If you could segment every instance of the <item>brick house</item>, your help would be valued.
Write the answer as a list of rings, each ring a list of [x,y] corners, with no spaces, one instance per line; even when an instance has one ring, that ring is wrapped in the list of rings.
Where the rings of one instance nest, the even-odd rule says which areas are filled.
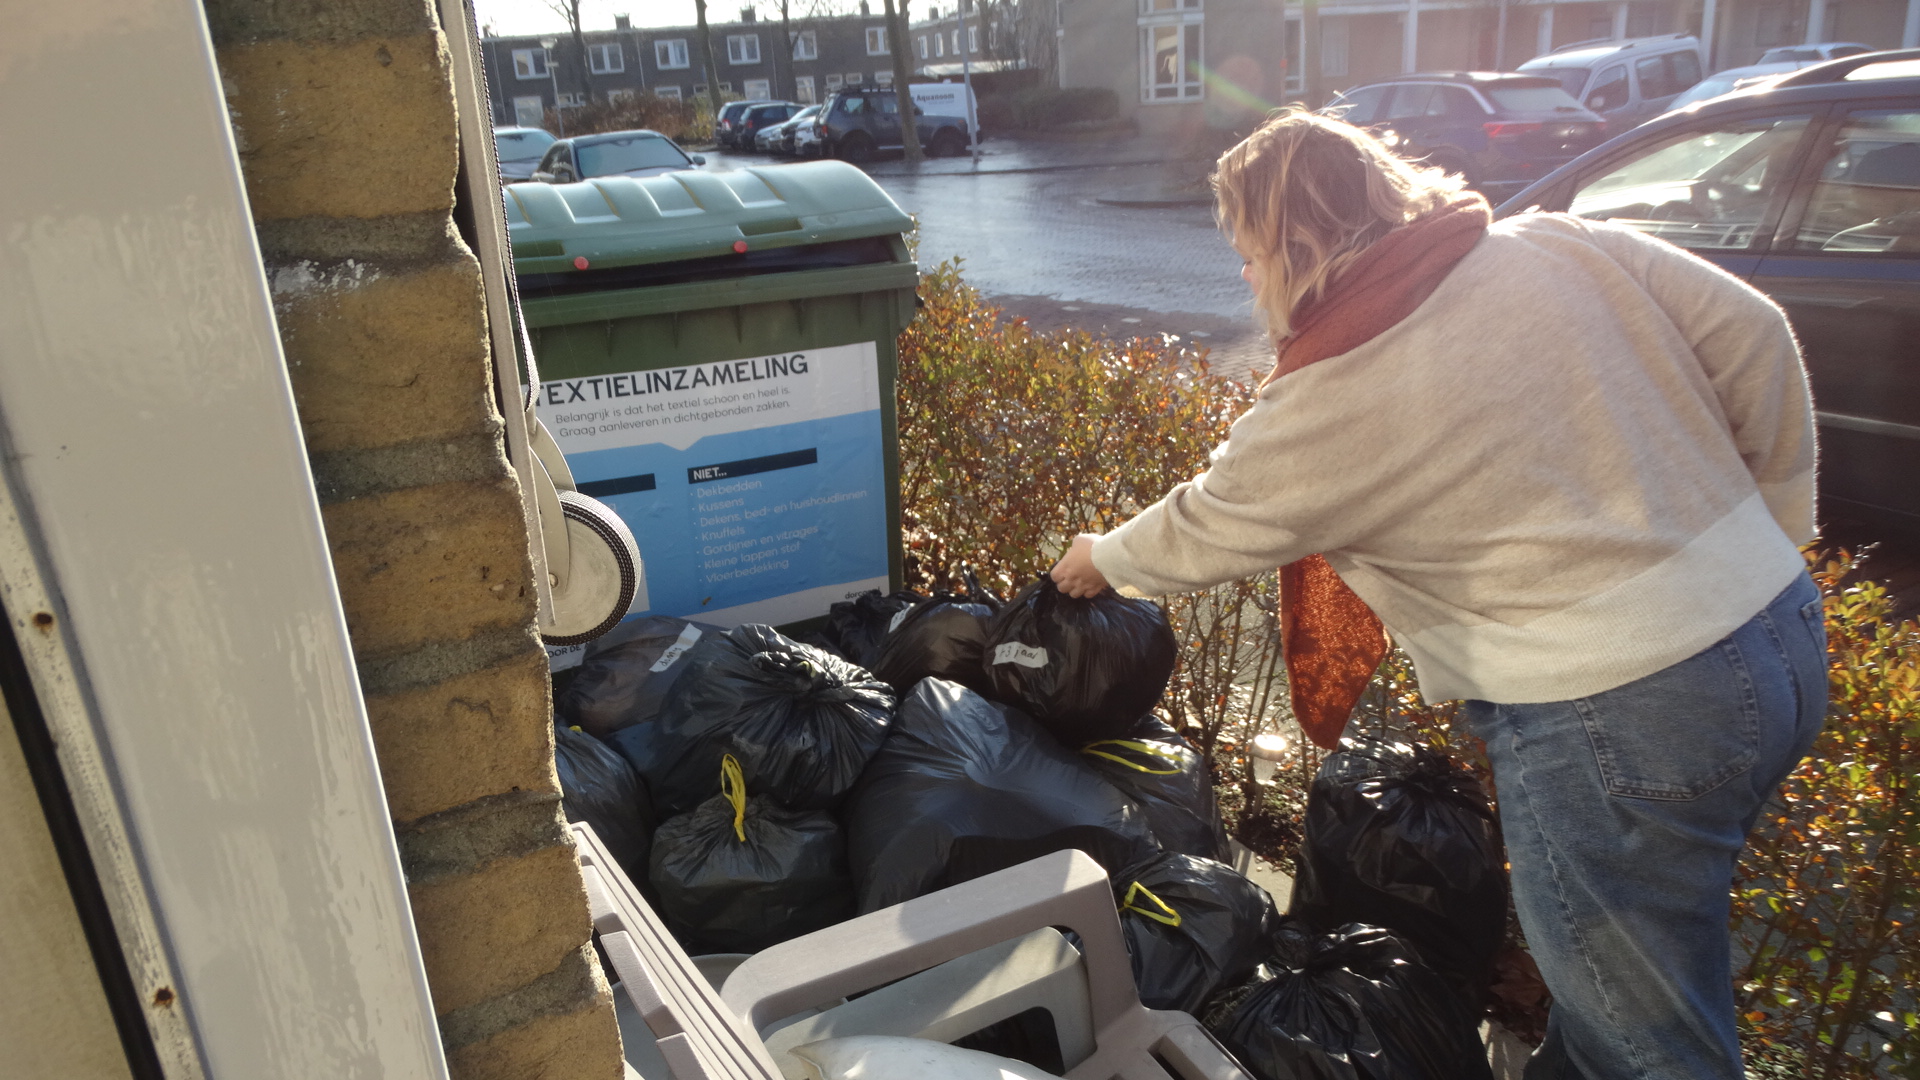
[[[633,28],[626,16],[617,16],[614,30],[584,32],[586,63],[581,63],[573,37],[566,34],[486,38],[482,50],[496,124],[539,126],[541,113],[554,105],[556,89],[562,106],[577,106],[592,98],[614,99],[643,92],[682,100],[704,95],[710,81],[695,27]],[[892,84],[892,64],[884,15],[867,13],[871,5],[863,4],[860,14],[793,19],[784,31],[778,20],[760,21],[754,8],[742,9],[738,21],[708,24],[721,94],[736,98],[770,98],[812,103],[844,85]]]
[[[1060,85],[1105,86],[1116,91],[1125,114],[1147,132],[1243,127],[1273,107],[1295,100],[1321,102],[1340,90],[1402,73],[1445,70],[1509,70],[1533,56],[1577,41],[1610,40],[1713,28],[1710,58],[1714,70],[1751,63],[1767,48],[1801,42],[1847,40],[1885,49],[1920,45],[1920,0],[1609,0],[1583,3],[1501,2],[1494,0],[1326,0],[1311,7],[1243,0],[1058,0]],[[1310,15],[1318,27],[1310,43],[1302,28]]]

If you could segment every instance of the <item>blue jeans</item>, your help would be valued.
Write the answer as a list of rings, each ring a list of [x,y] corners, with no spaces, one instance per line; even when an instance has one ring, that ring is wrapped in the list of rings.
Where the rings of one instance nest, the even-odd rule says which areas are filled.
[[[1803,575],[1729,637],[1657,673],[1589,698],[1540,704],[1467,703],[1468,723],[1486,744],[1494,773],[1518,916],[1554,1001],[1546,1040],[1527,1065],[1526,1080],[1738,1080],[1743,1076],[1731,986],[1730,885],[1739,851],[1765,803],[1809,749],[1826,711],[1825,635],[1818,589]]]

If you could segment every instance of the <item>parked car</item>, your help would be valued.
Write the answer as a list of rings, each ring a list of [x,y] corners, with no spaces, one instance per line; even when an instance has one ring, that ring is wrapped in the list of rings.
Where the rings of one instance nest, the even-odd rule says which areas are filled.
[[[1709,75],[1669,104],[1670,111],[1756,84],[1770,77],[1830,60],[1873,51],[1870,47],[1857,43],[1833,42],[1783,47],[1767,50],[1756,64],[1726,69]]]
[[[545,152],[557,139],[543,129],[522,127],[502,127],[494,130],[498,167],[503,183],[529,180]]]
[[[1513,193],[1605,140],[1605,125],[1597,115],[1575,102],[1553,78],[1505,73],[1474,72],[1409,75],[1344,91],[1322,111],[1380,134],[1404,156],[1425,161],[1466,178],[1474,186],[1497,196]]]
[[[800,157],[811,157],[824,155],[821,115],[817,111],[814,115],[792,125],[790,138],[793,155]]]
[[[1759,288],[1785,309],[1803,346],[1820,427],[1820,489],[1824,507],[1847,510],[1905,532],[1920,526],[1920,49],[1852,56],[1777,77],[1775,81],[1668,114],[1590,151],[1515,196],[1496,211],[1503,216],[1535,209],[1615,221],[1685,247]]]
[[[746,110],[755,106],[775,103],[770,99],[749,99],[724,103],[715,119],[714,131],[716,142],[723,147],[736,147],[742,145],[737,138],[739,120]],[[750,142],[743,145],[751,146]]]
[[[801,125],[810,123],[813,117],[819,113],[821,105],[807,105],[787,120],[761,128],[755,136],[755,149],[760,152],[793,155],[795,151],[795,134]]]
[[[1594,41],[1571,44],[1520,64],[1518,71],[1557,78],[1567,93],[1605,119],[1611,132],[1619,133],[1667,111],[1675,99],[1702,79],[1705,55],[1696,37],[1676,34],[1619,41]]]
[[[695,168],[706,163],[702,155],[687,155],[673,140],[655,131],[638,129],[559,139],[550,146],[532,175],[532,179],[548,183],[569,183],[604,176],[646,176]]]
[[[732,137],[734,146],[741,150],[756,150],[758,133],[765,129],[788,121],[805,107],[796,103],[786,102],[777,102],[772,104],[756,105],[742,111],[734,123]]]
[[[902,147],[896,91],[890,88],[836,90],[828,99],[814,121],[825,152],[856,163],[868,160],[876,150]],[[957,156],[968,152],[965,117],[929,115],[916,106],[916,128],[923,147],[931,156]]]

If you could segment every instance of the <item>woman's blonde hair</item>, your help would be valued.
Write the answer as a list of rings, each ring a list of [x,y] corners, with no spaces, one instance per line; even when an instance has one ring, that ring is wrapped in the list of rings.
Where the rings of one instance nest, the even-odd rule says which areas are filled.
[[[1393,229],[1444,204],[1464,186],[1461,178],[1402,160],[1371,134],[1346,122],[1291,109],[1276,115],[1218,159],[1212,179],[1218,223],[1246,259],[1256,260],[1263,274],[1255,299],[1276,341],[1292,336],[1292,315],[1323,293],[1328,284],[1374,242]]]

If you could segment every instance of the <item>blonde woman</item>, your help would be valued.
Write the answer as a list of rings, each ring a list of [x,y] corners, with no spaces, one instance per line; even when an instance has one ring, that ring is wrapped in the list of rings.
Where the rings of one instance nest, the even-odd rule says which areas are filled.
[[[1402,162],[1366,133],[1334,120],[1294,112],[1274,118],[1217,162],[1217,210],[1279,347],[1277,365],[1206,471],[1108,535],[1077,537],[1052,574],[1064,592],[1091,596],[1109,585],[1149,595],[1193,591],[1283,565],[1285,622],[1296,714],[1323,745],[1335,738],[1381,649],[1380,623],[1410,656],[1428,700],[1460,699],[1493,764],[1520,921],[1557,1004],[1527,1076],[1699,1080],[1740,1078],[1727,926],[1733,863],[1759,810],[1817,734],[1827,700],[1820,602],[1795,546],[1813,537],[1814,430],[1804,370],[1783,313],[1756,291],[1688,253],[1625,228],[1559,215],[1526,215],[1492,224],[1485,201],[1436,173]]]

